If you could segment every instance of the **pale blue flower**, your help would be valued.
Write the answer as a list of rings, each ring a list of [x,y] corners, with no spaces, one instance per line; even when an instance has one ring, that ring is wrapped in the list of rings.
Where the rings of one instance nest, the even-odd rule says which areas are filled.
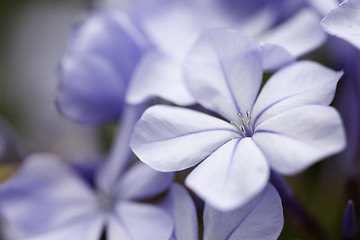
[[[235,30],[214,29],[204,33],[192,49],[185,62],[184,73],[187,85],[194,98],[204,107],[222,116],[224,120],[202,113],[180,107],[162,106],[154,106],[145,111],[135,128],[131,143],[132,150],[143,162],[160,171],[176,171],[188,168],[200,163],[186,179],[186,184],[208,203],[219,210],[231,210],[243,205],[264,189],[268,181],[271,168],[283,174],[296,174],[316,162],[345,148],[345,137],[342,122],[336,110],[329,106],[334,96],[337,83],[342,74],[310,61],[297,62],[278,71],[271,77],[259,93],[262,80],[263,69],[262,56],[258,45]]]
[[[156,0],[145,4],[141,1],[131,1],[130,6],[130,16],[152,44],[154,48],[146,52],[138,66],[127,92],[127,102],[134,104],[138,103],[153,96],[160,96],[179,105],[193,104],[193,99],[185,90],[181,69],[184,58],[203,30],[212,27],[229,27],[239,30],[263,43],[263,54],[267,56],[271,52],[273,57],[275,50],[278,54],[276,58],[271,59],[264,64],[265,69],[272,69],[290,62],[299,56],[316,48],[324,42],[326,35],[320,27],[320,17],[315,13],[307,8],[302,8],[288,20],[275,25],[278,16],[273,10],[279,7],[268,3],[266,7],[256,8],[253,15],[245,15],[234,19],[228,14],[224,14],[215,7],[210,9],[206,3],[202,4],[196,1],[169,0],[171,1]],[[255,3],[247,1],[241,1],[245,9]],[[239,5],[234,0],[228,6]],[[284,48],[279,51],[278,46]]]
[[[98,124],[118,118],[122,113],[124,102],[133,105],[145,102],[154,97],[160,97],[178,105],[190,105],[196,102],[186,89],[181,69],[184,58],[200,34],[202,30],[211,27],[231,27],[238,29],[262,42],[262,53],[265,57],[264,67],[271,70],[293,61],[297,57],[314,49],[324,42],[326,35],[320,27],[320,17],[313,11],[307,8],[301,8],[290,18],[279,23],[278,5],[271,3],[261,8],[255,8],[251,5],[259,5],[247,1],[242,3],[255,11],[253,15],[246,14],[240,18],[234,19],[216,8],[211,9],[205,4],[201,4],[197,1],[168,0],[170,1],[156,0],[145,3],[141,1],[130,1],[128,8],[120,10],[102,10],[92,12],[75,28],[70,37],[67,51],[60,68],[61,79],[57,101],[59,108],[67,117],[83,123]],[[230,1],[229,5],[239,5]]]
[[[155,171],[143,164],[137,164],[122,174],[118,181],[112,187],[111,192],[98,186],[95,175],[95,187],[93,188],[72,169],[55,156],[48,154],[35,154],[26,159],[24,164],[16,175],[2,186],[0,193],[1,197],[0,206],[6,228],[6,239],[23,239],[27,237],[34,237],[49,240],[54,239],[85,240],[100,239],[102,234],[106,230],[107,239],[114,240],[123,239],[136,240],[150,239],[157,240],[168,240],[173,231],[173,223],[170,217],[163,208],[142,201],[156,196],[166,190],[172,181],[173,174],[166,174]]]

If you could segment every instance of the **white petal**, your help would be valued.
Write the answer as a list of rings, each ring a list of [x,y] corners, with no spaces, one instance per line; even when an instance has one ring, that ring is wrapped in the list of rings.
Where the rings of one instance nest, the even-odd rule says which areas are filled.
[[[269,31],[258,37],[259,41],[271,43],[280,46],[284,48],[294,56],[297,57],[302,55],[320,46],[326,39],[326,35],[322,29],[320,25],[320,16],[315,12],[309,9],[305,9],[300,11],[293,17],[289,20],[276,28]]]
[[[328,156],[339,152],[344,149],[346,142],[343,125],[339,115],[336,110],[331,107],[315,105],[308,105],[295,108],[278,115],[264,122],[258,126],[253,137],[255,143],[259,146],[266,156],[272,168],[283,174],[295,174],[301,171],[310,165]]]
[[[178,184],[174,183],[172,188],[171,193],[173,197],[173,210],[175,229],[175,235],[177,240],[195,240],[199,239],[198,234],[199,236],[198,229],[198,222],[196,210],[195,205],[190,195],[185,188]]]
[[[336,8],[339,4],[339,0],[325,0],[327,1],[319,0],[307,0],[307,2],[323,16],[329,13],[332,9]]]
[[[229,120],[236,120],[239,113],[246,117],[246,111],[251,109],[259,90],[262,78],[262,57],[257,44],[250,39],[235,30],[225,29],[209,29],[203,33],[190,52],[184,63],[184,72],[185,80],[189,90],[198,103],[209,109],[220,114]]]
[[[110,233],[109,238],[111,240],[121,239],[124,240],[168,240],[172,234],[173,230],[173,223],[171,218],[165,211],[158,207],[147,204],[140,203],[126,202],[120,202],[116,207],[116,214],[114,214],[114,219],[116,222],[115,226],[110,225],[109,232]],[[121,233],[121,235],[115,235],[115,233]]]
[[[346,0],[337,8],[333,10],[322,20],[321,24],[325,31],[331,34],[344,39],[348,41],[358,48],[360,48],[360,2],[357,0]]]
[[[169,173],[159,172],[140,162],[130,168],[124,175],[120,180],[116,194],[119,198],[123,199],[142,200],[154,197],[159,194],[165,191],[171,185],[174,175],[173,173]]]
[[[133,3],[135,9],[136,15],[132,16],[139,22],[139,26],[155,47],[168,56],[180,60],[186,55],[191,46],[196,40],[201,30],[201,22],[194,6],[190,1],[175,0],[163,1],[156,0],[154,1],[139,1]]]
[[[267,43],[261,43],[260,46],[263,58],[263,66],[264,70],[268,70],[269,71],[277,69],[295,61],[295,58],[287,51],[283,48],[279,46]]]
[[[193,166],[205,158],[213,152],[219,147],[232,139],[240,136],[238,130],[230,124],[224,121],[206,114],[183,108],[159,105],[147,109],[135,127],[134,133],[131,140],[131,147],[135,154],[145,163],[157,170],[164,171],[175,171],[184,169]]]
[[[284,220],[283,217],[283,211],[280,197],[274,187],[269,184],[263,191],[244,206],[230,212],[221,212],[212,208],[208,205],[205,205],[204,214],[204,240],[210,240],[226,239],[233,240],[276,240],[282,229]]]
[[[331,103],[335,93],[337,83],[343,73],[334,71],[317,63],[308,61],[301,61],[284,68],[274,74],[265,85],[259,95],[252,111],[253,121],[253,125],[256,126],[265,120],[275,115],[298,106],[304,105],[315,104],[327,105]]]
[[[39,234],[79,218],[96,213],[96,200],[94,195],[90,188],[75,175],[61,160],[54,156],[49,154],[37,154],[31,156],[26,159],[24,164],[15,176],[2,186],[0,206],[1,215],[5,218],[8,223],[16,227],[25,236]]]
[[[252,198],[265,188],[269,177],[269,169],[268,164],[263,154],[250,138],[241,139],[233,140],[221,147],[205,160],[190,173],[186,180],[186,185],[206,201],[205,202],[217,209],[224,211],[232,210],[245,204]]]
[[[186,88],[182,75],[181,68],[181,61],[176,60],[165,55],[157,51],[150,51],[144,55],[136,69],[133,78],[132,78],[127,92],[126,99],[127,103],[132,104],[138,104],[152,97],[160,97],[180,105],[189,105],[194,103],[194,100]]]

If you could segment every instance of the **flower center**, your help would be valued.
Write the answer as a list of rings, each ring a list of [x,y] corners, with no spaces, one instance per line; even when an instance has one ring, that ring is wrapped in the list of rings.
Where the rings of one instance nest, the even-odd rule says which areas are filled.
[[[239,123],[236,121],[231,121],[230,123],[236,127],[240,132],[243,137],[251,137],[253,134],[253,130],[251,124],[251,117],[249,111],[246,111],[246,119],[239,113],[237,114],[240,120],[240,123]]]
[[[102,211],[108,212],[112,211],[114,202],[113,198],[105,193],[101,191],[97,191],[97,193],[96,193],[100,209],[104,210]]]

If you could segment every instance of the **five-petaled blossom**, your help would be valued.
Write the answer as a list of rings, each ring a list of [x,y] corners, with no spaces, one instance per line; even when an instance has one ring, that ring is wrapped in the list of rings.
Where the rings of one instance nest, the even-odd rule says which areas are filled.
[[[222,119],[189,109],[179,107],[158,105],[148,108],[136,125],[130,145],[135,154],[144,162],[155,169],[162,171],[178,171],[200,164],[188,175],[185,184],[212,206],[221,210],[230,210],[243,205],[265,188],[268,182],[270,169],[286,174],[296,174],[315,162],[340,151],[346,146],[343,125],[338,113],[334,108],[328,106],[334,97],[337,83],[342,74],[310,61],[301,61],[283,68],[271,76],[259,94],[262,82],[263,70],[262,57],[258,45],[235,30],[221,29],[211,29],[203,33],[188,55],[184,67],[184,74],[189,91],[200,105],[224,117]]]
[[[144,201],[165,191],[171,184],[173,177],[173,173],[160,173],[141,163],[135,165],[128,170],[122,169],[121,176],[116,183],[109,187],[110,191],[99,184],[106,175],[99,175],[99,169],[95,168],[93,179],[94,187],[85,180],[84,174],[76,174],[82,171],[75,171],[55,156],[48,154],[34,154],[26,159],[25,163],[17,174],[2,186],[0,193],[0,208],[6,223],[9,227],[6,232],[6,239],[22,239],[45,240],[75,239],[80,240],[95,240],[102,239],[103,232],[106,231],[107,240],[141,240],[146,239],[161,240],[169,240],[173,232],[173,222],[171,217],[163,208]],[[85,165],[90,165],[88,160]]]

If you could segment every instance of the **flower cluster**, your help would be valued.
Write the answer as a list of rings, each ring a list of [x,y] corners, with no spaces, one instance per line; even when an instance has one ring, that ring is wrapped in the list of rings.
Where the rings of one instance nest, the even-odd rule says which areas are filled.
[[[117,130],[110,149],[106,154],[63,160],[51,153],[37,153],[26,156],[17,173],[0,186],[0,203],[1,237],[7,240],[25,239],[32,240],[167,240],[276,239],[280,236],[284,222],[283,206],[286,211],[300,215],[299,219],[310,218],[295,198],[287,182],[281,175],[290,176],[300,173],[315,163],[339,153],[345,159],[342,164],[352,180],[357,177],[356,160],[358,153],[360,117],[358,106],[360,73],[357,65],[360,59],[360,0],[346,0],[340,4],[336,1],[311,1],[261,0],[253,1],[209,0],[169,0],[133,1],[103,0],[85,14],[70,32],[66,50],[59,65],[59,85],[55,102],[60,113],[78,124],[102,127],[117,121]],[[355,240],[356,230],[354,203],[350,202],[345,215],[344,236]],[[316,61],[310,53],[320,48],[330,52],[328,61]],[[340,78],[345,93],[338,94],[337,106],[331,106]],[[6,134],[0,138],[0,156],[2,146],[8,140]],[[341,45],[331,45],[332,34]],[[314,231],[315,238],[323,237],[321,231]]]

